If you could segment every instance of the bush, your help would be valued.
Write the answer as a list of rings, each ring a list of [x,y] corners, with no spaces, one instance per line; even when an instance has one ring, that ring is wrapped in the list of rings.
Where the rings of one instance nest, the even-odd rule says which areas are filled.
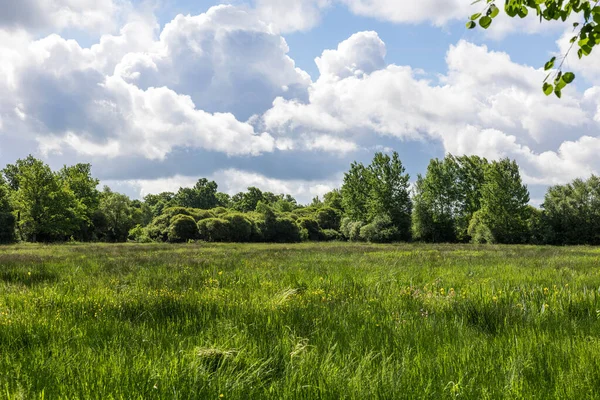
[[[147,243],[152,242],[152,240],[147,233],[146,229],[140,225],[138,223],[138,225],[130,230],[128,236],[128,240],[131,241],[139,243]]]
[[[481,211],[477,211],[473,216],[469,224],[468,230],[468,234],[471,238],[471,242],[477,244],[492,244],[496,242],[496,240],[491,230],[485,222]]]
[[[342,234],[347,240],[354,241],[358,241],[362,240],[360,233],[361,229],[365,224],[361,221],[353,221],[349,218],[343,218],[340,229]]]
[[[326,229],[321,231],[321,239],[324,241],[336,241],[343,240],[343,236],[337,231],[332,229]]]
[[[274,232],[275,234],[271,241],[279,243],[295,243],[301,241],[300,230],[298,226],[292,219],[288,218],[277,218],[275,221],[275,227]]]
[[[227,214],[222,217],[229,222],[230,226],[230,233],[228,241],[237,242],[247,242],[251,241],[252,236],[254,228],[253,227],[253,222],[248,219],[245,215],[238,213],[234,213],[230,214]]]
[[[161,216],[166,216],[170,219],[178,215],[182,215],[193,216],[193,213],[194,209],[182,207],[168,207],[170,208],[165,208],[162,213]]]
[[[374,243],[390,243],[399,239],[399,232],[398,228],[394,226],[391,220],[388,216],[381,216],[375,218],[373,222],[360,228],[360,236],[363,240]]]
[[[314,217],[316,213],[317,213],[319,209],[313,206],[308,206],[310,207],[297,208],[291,212],[300,218],[307,217]]]
[[[198,209],[197,210],[193,210],[192,215],[196,222],[200,221],[204,219],[213,218],[217,216],[212,212],[208,210],[204,210]]]
[[[152,240],[165,242],[168,238],[169,229],[170,225],[171,217],[167,214],[155,218],[151,223],[146,229],[147,234]]]
[[[318,211],[316,218],[321,229],[325,229],[338,230],[340,229],[341,217],[340,212],[330,207],[325,207]]]
[[[300,229],[304,232],[303,239],[313,241],[319,241],[321,238],[321,230],[318,223],[315,219],[309,218],[301,218],[296,222]]]
[[[230,229],[231,225],[229,221],[224,219],[216,218],[208,218],[210,219],[205,219],[198,222],[198,227],[199,235],[200,239],[210,242],[226,242],[230,240]]]
[[[170,242],[177,243],[186,242],[190,240],[198,239],[198,228],[196,222],[193,217],[185,215],[178,215],[172,219],[169,229],[168,235],[168,239]]]
[[[216,217],[218,217],[229,212],[229,210],[223,207],[217,207],[209,211]]]

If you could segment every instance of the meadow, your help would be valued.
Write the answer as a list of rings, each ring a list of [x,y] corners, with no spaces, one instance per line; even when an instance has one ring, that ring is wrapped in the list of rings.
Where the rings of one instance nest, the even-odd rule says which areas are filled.
[[[152,244],[19,245],[0,247],[0,398],[13,399],[446,399],[559,399],[600,398],[600,249],[589,247],[542,247],[526,246],[314,244],[281,245],[199,244],[182,245]]]

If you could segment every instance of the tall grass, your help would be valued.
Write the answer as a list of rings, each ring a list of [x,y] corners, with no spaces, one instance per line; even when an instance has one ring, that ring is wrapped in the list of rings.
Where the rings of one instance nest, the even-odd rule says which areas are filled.
[[[264,245],[197,245],[20,245],[0,248],[0,399],[403,399],[424,398],[517,399],[522,398],[559,399],[600,398],[600,248],[495,247],[412,245],[385,246],[340,244]]]

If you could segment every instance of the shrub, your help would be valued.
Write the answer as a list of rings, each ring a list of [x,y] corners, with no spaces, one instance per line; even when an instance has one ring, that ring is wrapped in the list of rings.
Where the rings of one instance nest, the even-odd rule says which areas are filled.
[[[198,227],[199,235],[200,239],[211,242],[225,242],[229,241],[230,237],[230,228],[231,224],[228,220],[217,218],[208,218],[210,219],[205,219],[198,222]]]
[[[168,238],[169,229],[170,225],[171,217],[167,214],[155,218],[151,223],[146,229],[148,236],[153,240],[165,242]]]
[[[130,230],[128,236],[128,240],[131,241],[139,243],[147,243],[152,242],[152,240],[147,233],[146,229],[140,225],[138,223],[138,225]]]
[[[292,219],[286,218],[276,218],[275,223],[274,232],[275,234],[271,241],[279,243],[295,243],[301,241],[300,230],[298,226]]]
[[[317,213],[319,209],[313,206],[309,206],[309,207],[298,208],[294,210],[293,211],[292,213],[296,215],[300,218],[307,217],[314,217],[316,213]]]
[[[386,216],[378,216],[370,224],[363,226],[360,230],[360,237],[364,240],[375,243],[390,243],[399,239],[399,229],[393,225],[390,217]]]
[[[223,216],[223,219],[229,221],[230,227],[230,234],[228,240],[234,242],[247,242],[251,241],[253,230],[253,222],[248,219],[245,215],[238,213],[231,213]]]
[[[309,218],[300,218],[297,222],[297,224],[302,231],[305,231],[303,239],[314,241],[319,241],[321,238],[321,230],[318,223],[315,219]]]
[[[340,229],[341,217],[340,212],[330,207],[324,207],[317,213],[316,218],[321,229],[325,229],[338,230]]]
[[[195,220],[196,222],[200,221],[204,219],[213,218],[216,216],[212,211],[206,210],[196,209],[192,211],[192,216]]]
[[[491,230],[485,222],[481,211],[477,211],[473,216],[469,224],[468,230],[468,234],[471,238],[471,242],[477,244],[492,244],[496,242],[495,238]]]
[[[340,229],[343,236],[347,239],[351,241],[358,241],[362,240],[360,233],[361,229],[365,224],[361,221],[353,221],[349,218],[343,218]]]
[[[170,208],[165,208],[162,213],[161,216],[167,216],[169,219],[174,217],[178,215],[182,215],[193,216],[193,209],[182,207],[168,207]]]
[[[209,211],[216,217],[220,216],[229,212],[229,210],[223,207],[217,207]]]
[[[172,219],[169,229],[168,236],[168,240],[175,243],[182,242],[188,242],[186,241],[197,239],[198,235],[198,228],[196,222],[193,217],[185,215],[178,215]]]
[[[331,229],[326,229],[321,231],[321,239],[324,241],[338,241],[343,239],[343,236],[338,231]]]

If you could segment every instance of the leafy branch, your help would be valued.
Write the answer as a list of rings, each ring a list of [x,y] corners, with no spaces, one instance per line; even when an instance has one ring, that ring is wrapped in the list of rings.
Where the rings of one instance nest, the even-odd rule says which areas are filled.
[[[600,44],[600,0],[505,0],[504,10],[509,17],[513,18],[518,16],[524,18],[534,11],[540,19],[540,22],[558,20],[565,22],[573,14],[579,14],[583,16],[583,21],[573,23],[573,29],[575,34],[570,41],[570,47],[562,58],[560,64],[555,68],[557,57],[552,57],[544,66],[545,71],[551,71],[543,82],[543,92],[547,95],[554,94],[560,98],[564,88],[575,80],[575,74],[571,72],[563,72],[563,65],[571,51],[577,46],[577,54],[580,59],[591,54],[595,46]],[[478,25],[487,30],[501,11],[496,4],[498,0],[476,0],[471,4],[486,2],[483,11],[472,15],[466,25],[467,29],[474,29]]]

